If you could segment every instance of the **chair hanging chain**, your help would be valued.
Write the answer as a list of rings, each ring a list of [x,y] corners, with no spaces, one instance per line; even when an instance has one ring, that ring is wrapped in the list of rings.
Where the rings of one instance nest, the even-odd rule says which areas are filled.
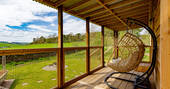
[[[131,25],[134,23],[127,21],[129,20],[126,21],[127,25],[127,33],[129,33],[133,34],[133,30],[128,28],[132,26]],[[130,23],[129,25],[128,27],[128,23]]]

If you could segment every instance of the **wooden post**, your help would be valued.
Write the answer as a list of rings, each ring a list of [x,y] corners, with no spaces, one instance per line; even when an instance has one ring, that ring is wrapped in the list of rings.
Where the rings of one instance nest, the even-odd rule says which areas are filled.
[[[114,53],[116,59],[117,57],[118,59],[119,54],[118,56],[118,31],[114,31],[114,45],[115,55]]]
[[[102,45],[101,56],[102,66],[104,67],[105,66],[104,57],[104,26],[101,26],[101,47]]]
[[[6,56],[2,56],[2,63],[3,71],[7,70],[6,69]]]
[[[169,77],[170,73],[170,0],[160,0],[160,89],[170,89],[170,75]]]
[[[63,87],[65,78],[64,77],[64,71],[65,73],[64,68],[65,70],[64,66],[65,68],[64,63],[64,59],[63,44],[63,8],[64,7],[60,6],[58,8],[58,49],[59,47],[58,54],[57,66],[58,70],[57,68],[58,76],[58,87],[61,88]]]
[[[153,4],[154,6],[153,1],[151,1],[151,3],[149,5],[149,22],[148,23],[150,28],[153,29],[154,29],[153,22],[154,22],[153,19]],[[152,55],[153,45],[153,41],[151,35],[150,37],[150,44],[148,44],[152,47],[149,47],[149,62],[153,61],[152,60]]]
[[[86,43],[87,47],[86,54],[86,71],[88,75],[90,72],[90,20],[89,22],[90,18],[86,18]]]

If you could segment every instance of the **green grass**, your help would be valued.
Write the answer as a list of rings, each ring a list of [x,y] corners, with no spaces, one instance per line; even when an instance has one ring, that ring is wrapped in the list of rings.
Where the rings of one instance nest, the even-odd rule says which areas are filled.
[[[57,85],[57,81],[51,79],[56,79],[57,77],[57,72],[55,71],[46,71],[42,69],[43,67],[53,63],[56,62],[56,58],[54,55],[53,57],[49,57],[36,59],[30,60],[26,62],[12,62],[7,64],[6,67],[9,72],[7,78],[10,79],[16,79],[14,85],[13,83],[12,89],[49,89]],[[71,80],[72,79],[86,72],[85,66],[86,64],[86,51],[84,50],[70,54],[66,54],[65,57],[65,66],[66,64],[65,73],[65,81]],[[99,64],[98,60],[91,59],[93,63],[93,66],[97,67]],[[23,86],[24,83],[28,83],[28,85]],[[41,81],[44,81],[40,83],[37,82],[41,80]],[[2,69],[2,65],[0,68]]]
[[[3,47],[7,48],[8,47],[13,47],[20,46],[18,44],[14,44],[4,43],[0,43],[0,48]]]
[[[37,44],[27,44],[23,45],[19,44],[12,44],[4,43],[0,43],[0,47],[6,47],[4,48],[0,48],[1,50],[8,49],[27,49],[42,48],[57,48],[58,47],[57,43],[51,43]],[[85,42],[81,42],[83,41],[79,42],[74,42],[68,43],[64,43],[64,47],[74,47],[85,46],[86,45]]]
[[[56,76],[56,71],[48,71],[42,70],[43,67],[52,63],[56,61],[55,58],[57,57],[50,57],[49,60],[47,60],[48,58],[41,59],[28,62],[24,62],[24,64],[16,66],[14,65],[8,65],[7,69],[9,70],[8,77],[6,78],[11,79],[16,79],[14,85],[13,83],[12,89],[32,89],[30,88],[35,89],[48,89],[55,86],[57,83],[55,79],[55,81],[51,79],[53,79],[56,78],[57,74]],[[42,83],[38,83],[37,81],[41,81],[39,80],[43,81]],[[24,83],[28,83],[28,85],[23,86]]]

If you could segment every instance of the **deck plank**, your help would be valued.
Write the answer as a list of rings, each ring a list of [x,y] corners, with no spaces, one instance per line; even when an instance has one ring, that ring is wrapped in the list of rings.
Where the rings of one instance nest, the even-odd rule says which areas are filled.
[[[129,82],[123,81],[122,82],[118,89],[125,89],[125,88]],[[130,80],[130,79],[132,75],[126,75],[124,78],[128,80]],[[129,72],[131,73],[135,72],[133,71]]]
[[[66,88],[67,89],[110,89],[104,82],[105,77],[109,75],[110,73],[114,72],[113,70],[107,67],[106,67],[102,69],[82,79],[73,84]],[[108,80],[113,86],[119,89],[133,89],[133,84],[128,82],[119,80],[112,78]],[[134,80],[135,78],[136,77],[131,75],[125,74],[115,74],[117,75],[112,75],[116,77],[117,76],[122,78]],[[140,74],[141,72],[132,71],[132,73]]]
[[[74,84],[68,87],[67,89],[93,89],[95,86],[96,85],[102,82],[99,81],[103,81],[103,80],[105,78],[103,78],[107,73],[111,72],[113,70],[106,68],[104,68],[100,70],[91,75],[87,76],[88,77],[81,79],[83,80],[80,80]],[[103,79],[102,78],[101,80],[102,77]]]
[[[126,88],[123,89],[133,89],[134,88],[133,83],[128,83],[126,87]],[[133,80],[133,82],[136,78],[136,76],[132,75],[130,78],[130,80]],[[135,74],[140,75],[141,73],[142,72],[138,72],[134,71]]]

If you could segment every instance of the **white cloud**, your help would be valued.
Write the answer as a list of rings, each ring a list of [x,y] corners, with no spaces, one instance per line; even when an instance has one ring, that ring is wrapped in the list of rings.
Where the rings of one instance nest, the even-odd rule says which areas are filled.
[[[33,40],[33,38],[43,36],[48,36],[49,34],[45,32],[33,31],[25,31],[15,29],[11,30],[0,31],[1,36],[0,34],[0,41],[16,42],[32,42]]]
[[[57,26],[53,23],[49,25],[53,26]]]
[[[97,24],[90,23],[90,32],[101,32],[101,26],[95,25]]]
[[[19,26],[23,23],[25,22],[29,22],[33,20],[41,20],[49,22],[53,22],[56,17],[57,19],[57,16],[44,17],[36,16],[35,14],[39,13],[56,12],[58,11],[56,10],[51,8],[33,1],[31,0],[0,0],[0,12],[1,10],[0,17],[0,41],[23,42],[31,42],[34,37],[38,37],[42,35],[43,36],[47,36],[49,35],[48,32],[53,32],[40,26],[30,26],[30,28],[32,27],[32,29],[39,29],[36,31],[31,31],[31,28],[30,31],[25,31],[14,29],[12,29],[6,26],[7,25],[15,26]]]
[[[49,35],[57,32],[57,24],[55,20],[56,20],[57,16],[46,16],[44,17],[36,15],[34,14],[41,14],[51,12],[57,12],[57,10],[51,8],[31,0],[0,0],[0,12],[1,10],[0,17],[0,41],[19,42],[32,42],[33,38],[43,36],[47,37]],[[64,25],[63,30],[64,28],[64,34],[75,33],[73,34],[80,33],[85,33],[86,31],[86,25],[85,21],[76,19],[72,17],[72,16],[65,13],[63,15],[64,21]],[[45,21],[50,23],[50,25],[43,25],[45,26],[35,24],[29,25],[27,30],[12,29],[6,26],[7,25],[15,26],[19,26],[25,22],[30,22],[34,20],[40,20]],[[55,28],[56,30],[54,30]]]
[[[77,20],[70,18],[66,20],[64,24],[63,31],[64,29],[64,34],[65,34],[74,33],[72,34],[81,33],[85,33],[86,31],[86,26],[85,21],[81,20]]]
[[[39,13],[46,12],[50,12],[55,11],[55,12],[57,11],[44,5],[38,3],[31,0],[0,0],[0,12],[1,10],[0,17],[0,26],[6,27],[5,26],[5,25],[9,25],[18,26],[22,24],[24,22],[28,22],[34,20],[38,20],[38,19],[47,21],[51,21],[51,18],[50,17],[46,18],[39,17],[34,15],[34,14]],[[52,18],[54,18],[53,16]]]
[[[47,16],[49,17],[45,16],[47,17],[42,17],[41,20],[44,21],[48,22],[52,22],[58,17],[56,16]]]
[[[39,31],[46,32],[55,32],[51,30],[46,28],[46,26],[42,26],[34,25],[29,25],[28,28],[35,29]]]

